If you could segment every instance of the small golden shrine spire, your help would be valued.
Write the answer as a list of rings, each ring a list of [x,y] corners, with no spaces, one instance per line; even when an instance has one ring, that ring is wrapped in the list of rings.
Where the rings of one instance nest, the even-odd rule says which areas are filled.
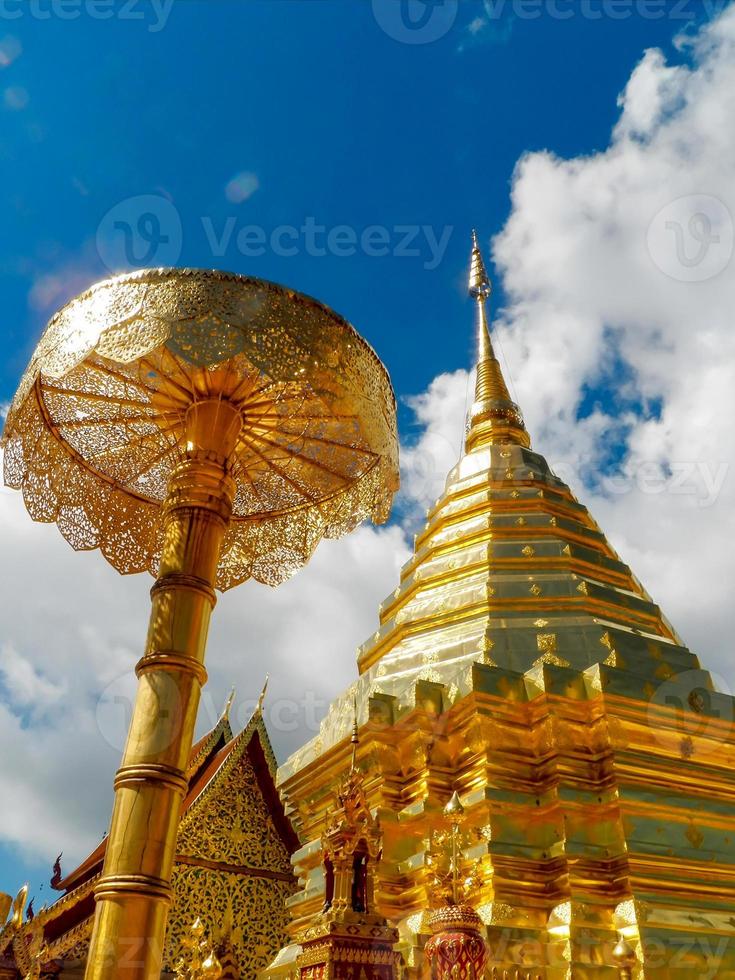
[[[357,699],[354,697],[353,704],[353,725],[351,737],[352,752],[351,759],[351,772],[356,772],[356,759],[357,749],[359,742],[359,732],[357,712]]]
[[[476,232],[473,230],[468,292],[475,301],[478,344],[477,369],[474,401],[469,413],[466,440],[466,448],[468,452],[480,445],[504,442],[516,443],[528,447],[530,443],[520,410],[512,400],[492,346],[488,319],[487,304],[492,291],[492,286],[485,267]]]

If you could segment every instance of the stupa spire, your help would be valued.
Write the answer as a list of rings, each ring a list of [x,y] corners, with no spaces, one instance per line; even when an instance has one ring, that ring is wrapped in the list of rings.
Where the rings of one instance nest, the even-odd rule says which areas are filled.
[[[528,446],[530,442],[520,410],[512,400],[491,342],[487,308],[492,289],[491,283],[487,273],[475,229],[473,232],[468,291],[476,306],[477,353],[477,366],[474,401],[469,413],[466,440],[466,448],[468,452],[480,445],[507,442]]]

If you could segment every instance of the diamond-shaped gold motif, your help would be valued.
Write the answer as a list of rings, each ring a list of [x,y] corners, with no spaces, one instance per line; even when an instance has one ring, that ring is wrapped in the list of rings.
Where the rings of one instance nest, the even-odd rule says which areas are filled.
[[[534,583],[530,588],[530,592],[535,596],[538,596],[542,594],[542,589],[538,584]]]
[[[692,823],[688,829],[685,835],[694,848],[700,848],[704,840],[704,836],[700,830]]]
[[[610,651],[615,652],[615,650],[613,642],[609,632],[605,631],[600,637],[600,642],[603,646],[607,647]]]
[[[538,634],[537,639],[537,648],[542,652],[555,653],[557,648],[557,638],[555,633],[547,633],[545,634]]]
[[[522,554],[526,557],[533,557],[536,553],[534,548],[530,545],[526,545],[522,550]]]
[[[534,661],[533,665],[534,667],[546,664],[563,667],[569,667],[570,663],[552,652],[546,652]]]

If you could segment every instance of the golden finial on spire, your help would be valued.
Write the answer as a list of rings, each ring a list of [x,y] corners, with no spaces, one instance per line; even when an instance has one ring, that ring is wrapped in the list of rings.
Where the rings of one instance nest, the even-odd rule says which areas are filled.
[[[455,790],[450,799],[444,808],[444,814],[449,817],[451,823],[459,822],[464,814],[465,810],[461,802],[457,791]]]
[[[631,980],[633,968],[638,965],[638,959],[635,950],[621,933],[619,939],[613,950],[613,958],[618,966],[621,977],[625,980]]]
[[[269,676],[267,673],[266,675],[263,687],[258,699],[256,710],[257,714],[262,714],[263,707],[269,681]]]
[[[477,367],[474,402],[470,410],[466,440],[466,447],[469,452],[477,446],[502,442],[529,446],[530,442],[519,407],[512,400],[491,343],[488,319],[487,304],[492,288],[484,263],[476,233],[473,229],[470,270],[468,286],[469,295],[476,301],[476,315],[478,344]]]
[[[458,846],[459,827],[465,812],[456,789],[444,809],[444,813],[449,819],[451,830],[452,850],[451,871],[452,897],[453,903],[457,905],[458,897],[459,861]]]
[[[356,769],[356,759],[357,747],[359,743],[359,733],[357,709],[357,697],[355,696],[353,700],[353,725],[351,737],[352,752],[351,763],[351,770],[353,773]]]
[[[478,241],[476,230],[472,229],[472,246],[470,270],[468,288],[470,297],[484,300],[492,293],[492,286],[487,273]]]
[[[221,718],[224,720],[229,720],[230,711],[234,700],[236,691],[233,685],[224,706]]]

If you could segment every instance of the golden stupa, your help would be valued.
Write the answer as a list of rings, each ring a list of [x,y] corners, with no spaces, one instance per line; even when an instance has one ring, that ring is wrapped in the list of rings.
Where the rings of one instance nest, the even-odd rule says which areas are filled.
[[[627,975],[650,978],[735,977],[735,743],[732,699],[720,693],[581,503],[532,448],[521,412],[511,398],[491,343],[487,312],[490,283],[474,237],[469,289],[477,314],[478,358],[475,397],[468,418],[464,453],[448,476],[444,492],[431,509],[395,591],[381,604],[378,630],[358,650],[359,680],[333,703],[317,735],[278,770],[279,789],[302,845],[293,860],[301,888],[288,901],[294,945],[324,901],[320,841],[339,780],[347,767],[354,699],[361,731],[358,757],[366,795],[383,828],[383,850],[376,889],[380,910],[400,932],[400,946],[411,978],[426,970],[422,951],[430,930],[430,840],[454,791],[458,791],[472,834],[461,858],[475,880],[469,898],[488,930],[491,976],[521,978],[610,978]],[[284,975],[294,958],[283,949],[270,973]],[[622,965],[616,951],[622,936],[636,959]]]

